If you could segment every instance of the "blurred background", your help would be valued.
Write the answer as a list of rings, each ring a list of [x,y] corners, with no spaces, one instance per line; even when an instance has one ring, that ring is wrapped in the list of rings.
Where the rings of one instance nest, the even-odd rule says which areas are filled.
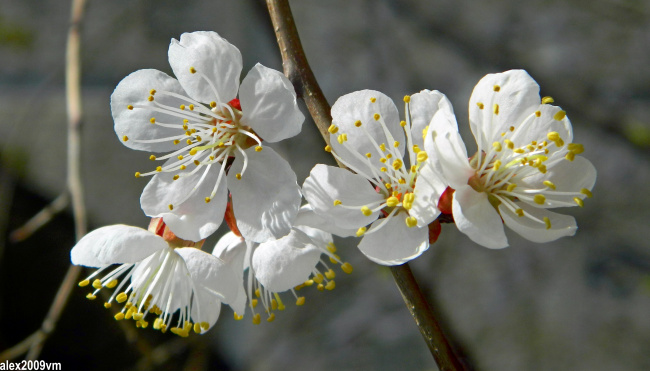
[[[411,265],[416,276],[468,364],[480,370],[650,370],[650,70],[650,2],[639,0],[535,0],[524,2],[513,0],[381,0],[377,1],[303,0],[290,2],[307,56],[330,104],[345,93],[367,88],[379,90],[397,100],[423,89],[440,90],[451,99],[470,152],[475,150],[468,127],[467,104],[474,85],[485,74],[523,67],[540,84],[542,96],[549,95],[566,110],[574,126],[575,141],[585,145],[585,155],[599,170],[594,196],[581,208],[562,210],[578,219],[577,236],[546,244],[533,244],[508,231],[510,248],[493,251],[474,244],[451,225],[444,225],[440,240]],[[86,291],[76,288],[54,334],[45,345],[41,359],[62,363],[63,369],[248,370],[433,370],[437,369],[387,270],[367,261],[356,248],[357,239],[336,240],[341,256],[356,267],[352,275],[339,274],[335,291],[310,290],[305,307],[288,306],[272,323],[252,324],[249,319],[234,322],[231,309],[224,307],[218,324],[206,335],[183,339],[149,329],[135,331],[139,338],[128,336],[100,303],[84,300]],[[64,78],[64,57],[70,5],[62,0],[2,0],[0,12],[0,350],[7,349],[38,329],[68,266],[75,233],[68,211],[21,243],[10,242],[8,235],[65,190],[66,120]],[[169,41],[185,32],[213,29],[243,51],[244,75],[256,62],[281,70],[281,61],[264,1],[254,0],[133,0],[89,1],[83,25],[83,179],[91,229],[116,222],[145,227],[149,224],[139,206],[139,195],[148,180],[133,178],[133,172],[151,169],[147,153],[128,150],[115,137],[109,106],[110,94],[121,79],[137,69],[154,68],[172,74],[166,58]],[[311,120],[306,120],[301,134],[274,147],[294,166],[300,185],[315,163],[332,163]],[[223,228],[205,244],[210,252]]]

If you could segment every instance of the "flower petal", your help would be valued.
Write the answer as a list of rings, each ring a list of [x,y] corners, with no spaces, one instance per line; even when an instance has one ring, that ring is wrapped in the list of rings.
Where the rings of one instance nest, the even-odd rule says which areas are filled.
[[[246,240],[257,242],[263,242],[281,237],[289,233],[293,222],[300,207],[301,194],[300,189],[296,182],[296,176],[288,163],[273,150],[267,146],[260,152],[256,152],[254,147],[245,150],[247,157],[247,168],[239,180],[235,176],[242,171],[244,163],[242,156],[237,156],[228,174],[228,180],[238,229]]]
[[[245,264],[245,260],[247,249],[247,245],[244,239],[229,231],[218,241],[212,253],[216,257],[224,261],[227,266],[232,270],[237,277],[237,284],[238,290],[236,298],[229,304],[235,313],[242,315],[244,314],[247,297],[244,287],[244,279],[243,275],[246,268]]]
[[[531,215],[539,220],[539,222],[525,216],[521,217],[518,216],[503,205],[499,207],[503,220],[507,226],[528,240],[539,243],[549,242],[565,236],[572,236],[576,233],[577,227],[575,219],[571,216],[556,213],[546,210],[537,208],[523,203],[517,204],[523,209],[526,214]],[[544,217],[549,217],[551,228],[547,229],[546,225],[543,221]]]
[[[454,116],[453,109],[450,102],[445,95],[437,91],[422,90],[421,92],[414,94],[410,96],[411,131],[413,144],[425,149],[424,144],[423,131],[425,127],[429,126],[435,114],[440,110],[444,110],[446,115]]]
[[[99,267],[112,264],[131,264],[142,260],[156,252],[162,249],[168,248],[167,242],[161,237],[144,229],[136,227],[124,225],[112,225],[97,229],[87,234],[75,245],[71,251],[71,260],[73,264],[91,267]]]
[[[556,187],[555,191],[545,192],[546,198],[544,205],[530,204],[532,206],[542,208],[547,208],[575,206],[574,197],[578,197],[583,200],[587,195],[580,193],[583,188],[591,190],[595,183],[597,175],[596,169],[590,161],[581,156],[577,156],[573,161],[564,160],[549,168],[546,173],[524,178],[522,183],[524,183],[522,188],[535,189],[543,189],[547,187],[542,183],[546,180],[551,181]],[[571,194],[558,194],[553,192],[568,192]]]
[[[416,258],[429,248],[428,239],[428,228],[413,227],[409,228],[406,224],[406,218],[409,216],[405,213],[400,213],[390,219],[379,231],[365,235],[358,246],[361,252],[374,262],[383,265],[399,265]],[[377,220],[373,224],[368,232],[372,232],[383,220]]]
[[[479,149],[485,150],[490,148],[493,142],[500,139],[500,134],[506,131],[509,127],[523,122],[525,118],[534,112],[540,103],[539,86],[524,70],[512,70],[501,73],[488,74],[479,81],[472,93],[469,103],[469,116],[471,129],[479,145]]]
[[[355,236],[358,228],[356,229],[348,229],[339,227],[331,220],[322,216],[315,212],[310,204],[306,204],[301,207],[294,223],[294,227],[302,230],[313,238],[316,236],[310,234],[305,228],[314,229],[324,231],[328,234],[334,234],[341,237],[348,237]]]
[[[452,211],[455,222],[458,229],[469,237],[472,241],[489,248],[502,248],[508,246],[501,218],[497,212],[488,200],[486,193],[481,192],[477,192],[469,186],[465,186],[457,188],[454,194],[452,204]]]
[[[515,148],[523,147],[534,141],[538,143],[546,142],[550,142],[545,148],[549,149],[548,157],[551,157],[553,153],[566,147],[566,145],[572,142],[573,138],[571,123],[565,114],[561,120],[555,119],[557,113],[561,111],[560,107],[544,104],[535,107],[528,113],[529,115],[520,125],[516,126],[511,138],[510,138],[514,144]],[[559,148],[547,138],[549,132],[557,132],[565,144]],[[564,156],[567,152],[563,151],[560,156]],[[539,117],[534,113],[539,112]]]
[[[446,115],[441,111],[435,115],[429,130],[433,130],[431,134],[433,141],[433,145],[429,145],[428,151],[434,151],[436,156],[432,156],[432,163],[434,169],[439,168],[442,170],[444,177],[451,187],[456,189],[467,185],[468,179],[474,174],[474,170],[470,165],[468,160],[466,148],[459,133],[452,128],[455,127],[455,118]],[[453,118],[454,122],[448,121]]]
[[[266,67],[258,63],[254,66],[241,83],[239,94],[243,115],[241,119],[242,123],[249,126],[266,141],[275,142],[295,136],[300,132],[304,118],[298,107],[295,91],[290,81],[280,72]]]
[[[418,227],[425,227],[439,216],[440,212],[437,207],[438,203],[440,197],[447,187],[446,182],[440,173],[435,171],[431,162],[427,159],[424,164],[420,167],[413,192],[415,196],[412,207],[409,211],[410,216],[417,218]]]
[[[273,292],[282,292],[290,289],[306,281],[319,261],[321,252],[304,232],[294,229],[288,236],[261,244],[253,253],[251,264],[257,280],[267,289]]]
[[[160,71],[152,69],[143,69],[132,73],[120,81],[111,96],[111,110],[114,121],[114,130],[121,142],[126,146],[133,149],[156,152],[164,152],[174,150],[172,140],[150,143],[141,143],[136,140],[152,140],[169,137],[177,136],[179,130],[151,124],[150,119],[154,116],[158,122],[170,124],[181,123],[180,118],[140,107],[140,106],[153,107],[160,104],[176,107],[186,102],[177,98],[161,94],[155,95],[154,102],[148,100],[151,90],[171,92],[185,96],[186,94],[177,80]]]
[[[162,217],[172,232],[181,238],[194,241],[198,241],[207,237],[216,231],[224,217],[227,201],[227,187],[225,173],[221,178],[215,195],[209,204],[205,202],[205,198],[210,196],[219,176],[219,165],[217,164],[206,170],[200,169],[195,174],[173,180],[174,173],[164,172],[158,174],[147,184],[140,198],[142,209],[150,217]],[[184,172],[188,175],[196,165],[190,164]],[[207,170],[207,174],[199,184],[200,179]],[[169,205],[173,205],[171,211]]]
[[[317,213],[333,222],[337,227],[345,229],[357,229],[373,222],[380,215],[378,210],[367,216],[361,212],[361,207],[367,205],[378,205],[384,198],[377,193],[369,182],[363,177],[344,169],[318,164],[312,170],[303,185],[304,196]],[[341,207],[345,205],[359,207],[353,209]],[[335,200],[341,201],[341,205],[334,205]]]
[[[187,93],[194,99],[204,103],[215,101],[226,103],[236,97],[239,86],[239,80],[242,68],[242,59],[240,51],[234,46],[214,32],[201,31],[181,34],[180,41],[172,38],[168,52],[169,62],[175,75]],[[192,66],[198,73],[189,72]]]
[[[405,154],[405,135],[403,129],[399,124],[399,115],[393,101],[381,92],[370,90],[363,90],[347,94],[339,98],[332,107],[331,111],[333,120],[332,124],[338,127],[338,132],[330,136],[332,149],[357,172],[370,173],[365,155],[370,152],[372,156],[370,161],[377,170],[384,165],[378,160],[385,155],[377,147],[372,140],[378,145],[383,143],[392,147],[394,141],[400,142],[398,148],[401,154]],[[381,124],[373,117],[379,113],[391,137],[387,136]],[[347,134],[347,140],[345,146],[338,143],[337,138],[339,134]],[[362,122],[360,128],[355,125],[356,121]],[[357,152],[355,156],[351,151]]]

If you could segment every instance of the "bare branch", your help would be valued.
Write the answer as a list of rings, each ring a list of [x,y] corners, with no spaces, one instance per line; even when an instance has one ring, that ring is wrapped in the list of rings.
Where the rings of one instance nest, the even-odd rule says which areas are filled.
[[[329,145],[329,134],[327,130],[332,120],[330,112],[331,108],[323,94],[308,63],[301,44],[293,17],[287,0],[267,0],[267,4],[282,57],[284,72],[294,86],[299,95],[303,98],[323,138]],[[454,353],[417,284],[408,264],[391,267],[391,272],[406,304],[421,332],[440,370],[464,370],[463,366]]]
[[[53,219],[53,217],[65,209],[70,204],[70,198],[67,191],[60,195],[53,201],[30,219],[22,226],[11,232],[9,237],[10,241],[14,243],[23,241],[29,237],[35,232]]]

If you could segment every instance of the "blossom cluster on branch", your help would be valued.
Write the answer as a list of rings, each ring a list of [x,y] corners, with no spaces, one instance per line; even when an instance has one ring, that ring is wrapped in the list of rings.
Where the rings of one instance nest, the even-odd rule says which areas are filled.
[[[304,119],[293,86],[283,74],[258,64],[239,82],[243,61],[238,49],[214,32],[193,32],[170,42],[169,59],[175,78],[156,70],[139,70],[121,80],[110,99],[117,137],[126,147],[152,153],[153,170],[134,173],[136,177],[152,177],[139,199],[144,213],[152,219],[148,230],[124,225],[105,226],[88,234],[71,250],[72,263],[99,269],[78,284],[94,288],[86,298],[94,300],[102,289],[114,289],[103,306],[122,305],[115,319],[134,319],[138,327],[148,327],[187,336],[191,330],[202,334],[216,323],[223,303],[231,307],[237,320],[249,313],[254,324],[275,319],[275,311],[285,309],[284,300],[292,296],[298,306],[306,302],[297,290],[311,285],[323,291],[335,289],[335,266],[350,274],[353,267],[338,256],[332,235],[362,237],[357,248],[372,261],[384,265],[400,265],[418,257],[438,239],[442,223],[452,222],[473,241],[490,249],[508,246],[503,224],[533,242],[547,242],[576,233],[575,218],[547,210],[556,207],[582,206],[595,184],[596,172],[592,164],[581,156],[583,146],[574,142],[568,115],[548,97],[540,98],[538,85],[523,69],[488,75],[479,81],[469,100],[469,122],[479,150],[470,157],[459,134],[452,105],[442,92],[426,90],[405,97],[402,116],[391,99],[378,91],[362,90],[340,97],[333,106],[328,151],[348,169],[316,164],[301,188],[289,163],[267,145],[299,134]],[[225,219],[231,231],[220,238],[211,254],[202,250],[206,238],[215,232]]]

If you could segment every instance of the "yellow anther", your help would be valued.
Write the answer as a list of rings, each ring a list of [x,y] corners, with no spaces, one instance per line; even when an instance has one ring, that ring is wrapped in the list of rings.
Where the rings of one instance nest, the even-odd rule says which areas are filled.
[[[277,310],[278,308],[278,303],[276,299],[272,299],[271,302],[271,310]]]
[[[393,195],[386,200],[387,202],[387,206],[392,207],[394,207],[398,205],[399,203],[399,199]]]
[[[151,125],[152,124],[155,124],[156,122],[156,120],[153,116],[150,120]]]
[[[185,105],[183,104],[181,104],[179,108],[182,110],[184,110],[185,109]]]
[[[382,172],[386,172],[387,170],[387,168],[385,167],[381,167],[380,170]]]
[[[305,304],[305,297],[298,297],[296,301],[296,305],[299,306],[301,306]]]
[[[312,277],[313,281],[319,284],[323,282],[324,278],[324,276],[320,273],[319,273]]]
[[[259,313],[258,313],[254,315],[253,318],[252,322],[257,325],[261,323],[261,317]]]
[[[258,304],[258,299],[253,299],[252,298],[251,303],[252,308],[256,308]]]
[[[514,144],[511,140],[507,139],[505,139],[504,142],[508,148],[512,150],[513,148],[514,150]]]
[[[236,179],[241,180],[242,176],[242,174],[240,173],[238,173],[235,175]]]
[[[581,193],[587,196],[587,198],[592,198],[593,196],[592,192],[589,190],[585,188],[583,188],[580,190],[580,194]]]
[[[323,284],[319,284],[318,283],[317,288],[319,291],[324,291],[325,287]]]
[[[149,100],[147,101],[151,101],[150,102],[154,100],[154,97],[153,96],[149,96],[147,99]]]
[[[584,205],[584,201],[578,197],[574,197],[573,199],[576,204],[580,207],[583,207]]]
[[[575,157],[575,153],[572,151],[568,151],[566,155],[565,154],[565,159],[567,159],[569,161],[574,161]]]
[[[333,134],[337,133],[339,129],[336,125],[332,124],[331,124],[328,129],[328,132],[332,134]]]
[[[155,95],[156,91],[155,89],[151,89],[149,93],[151,94],[149,95],[153,95],[151,96]]]
[[[419,151],[417,154],[417,162],[421,162],[419,163],[426,161],[428,158],[428,156],[426,152],[424,151]]]
[[[538,168],[539,171],[543,174],[545,174],[547,171],[546,165],[540,165]]]
[[[196,160],[194,160],[193,163],[198,166],[200,163],[200,161]]]
[[[312,286],[314,283],[315,282],[311,279],[307,280],[304,283],[305,286]]]
[[[375,97],[371,97],[370,100],[373,104],[374,103],[376,102],[376,98]]]
[[[122,292],[123,293],[118,294],[116,298],[116,300],[118,303],[122,303],[127,300],[128,297],[126,293]]]
[[[535,112],[536,117],[540,117],[541,115],[541,110],[540,112],[539,110]]]
[[[403,163],[400,159],[396,159],[393,163],[392,166],[394,170],[398,170],[402,167]]]
[[[185,165],[181,165],[179,168],[179,170],[185,170],[186,168],[186,166]]]
[[[555,184],[552,182],[548,180],[547,180],[543,182],[544,185],[553,190],[557,189],[556,188]]]
[[[381,151],[385,152],[386,151],[386,147],[385,143],[381,143],[383,144],[379,144],[381,145],[379,146]]]
[[[330,290],[330,291],[334,289],[335,287],[335,281],[332,280],[330,281],[325,285],[325,289]]]
[[[259,288],[257,288],[254,293],[255,293],[255,296],[259,298],[261,296],[261,292]]]
[[[543,220],[546,226],[546,230],[551,229],[551,222],[549,218],[545,216],[544,218],[543,216]]]
[[[262,151],[263,147],[258,145],[258,146],[255,147],[255,151],[258,152]]]
[[[574,143],[570,143],[567,145],[567,149],[575,154],[580,154],[584,152],[584,147],[582,144]]]
[[[538,204],[541,205],[543,205],[544,204],[546,200],[545,196],[541,194],[538,194],[534,196],[533,201]]]
[[[337,250],[336,246],[331,242],[327,244],[327,250],[332,253],[335,253]]]
[[[162,326],[163,322],[161,318],[156,318],[153,323],[153,324],[152,328],[156,330],[160,330],[161,326]]]
[[[548,96],[544,97],[543,97],[541,101],[543,105],[544,104],[554,103],[554,99],[552,97]]]
[[[190,67],[190,73],[194,74],[195,73],[197,72],[195,68],[194,67]]]
[[[524,212],[523,209],[519,208],[520,209],[516,209],[515,212],[519,217],[523,217],[524,216]]]
[[[406,121],[402,120],[401,122],[400,120],[400,125],[401,127],[405,127],[406,125]]]
[[[160,166],[159,165],[156,169],[157,172],[161,172],[162,171],[162,167]]]
[[[92,284],[92,286],[96,289],[101,289],[102,287],[102,285],[101,280],[97,279],[95,279]]]
[[[128,136],[124,135],[122,139],[124,142],[128,141],[129,137],[128,139]]]
[[[493,89],[495,92],[499,92],[501,88],[499,85],[495,85],[494,84]]]
[[[201,333],[201,325],[199,323],[195,323],[193,326],[193,328],[194,332],[198,334]]]
[[[169,210],[173,210],[173,204],[169,204],[168,206]]]
[[[484,104],[480,102],[478,102],[477,105],[481,110],[484,109]]]
[[[566,112],[562,110],[558,111],[553,117],[555,120],[559,121],[563,120],[566,116]]]
[[[364,206],[361,208],[361,212],[366,216],[370,216],[372,214],[372,210],[367,207],[368,206]]]
[[[422,136],[424,139],[427,135],[428,130],[429,126],[428,124],[422,131]]]
[[[379,113],[375,113],[373,116],[373,117],[377,122],[381,117]]]
[[[237,320],[241,320],[243,319],[243,315],[240,315],[235,312],[234,315],[234,319]]]
[[[328,151],[328,153],[332,151],[332,147],[330,145],[326,145],[324,149],[327,153]]]
[[[180,140],[174,140],[173,143],[174,145],[178,145],[180,142]]]
[[[407,226],[407,227],[411,228],[417,226],[417,220],[415,217],[409,216],[410,217],[406,218],[405,222]]]
[[[513,191],[517,186],[516,184],[512,183],[513,184],[509,184],[506,189],[507,189],[507,192],[513,192]]]
[[[208,203],[212,200],[211,199],[210,197],[205,197],[205,202]]]
[[[211,108],[215,108],[217,104],[215,104],[217,103],[213,101],[209,103],[209,104]]]
[[[336,206],[341,205],[342,203],[342,201],[337,199],[335,201],[334,199],[333,205]]]
[[[500,152],[502,150],[502,146],[500,142],[493,142],[493,149],[494,147],[495,151]]]
[[[371,158],[372,156],[373,155],[369,152],[368,154],[367,152],[365,156],[368,158]]]
[[[117,279],[114,279],[104,285],[106,287],[110,289],[114,288],[117,285],[118,281]]]
[[[411,99],[412,98],[408,95],[405,95],[403,99],[403,100],[405,103],[409,103]]]
[[[367,229],[366,227],[361,227],[357,230],[356,235],[358,237],[360,237],[364,235]]]
[[[516,149],[512,151],[519,154],[521,154],[525,153],[525,150],[520,148]]]
[[[156,160],[156,156],[154,155],[152,155],[148,158],[153,161],[154,160]]]
[[[125,316],[124,313],[120,312],[118,313],[114,316],[115,320],[123,320]]]
[[[387,159],[386,158],[382,158],[381,157],[380,162],[385,163],[386,163]]]
[[[267,322],[273,322],[275,318],[275,314],[273,313],[271,313],[267,319]]]
[[[190,104],[189,107],[190,110],[194,110],[195,106],[192,104]]]
[[[337,142],[338,140],[339,144],[343,144],[346,140],[347,142],[347,134],[343,133],[345,134],[342,134],[337,137]]]
[[[498,104],[494,104],[493,107],[493,111],[495,115],[498,115],[499,113],[499,106]]]
[[[144,316],[144,315],[145,314],[137,312],[139,313],[134,313],[133,315],[133,319],[137,321],[141,320]]]
[[[499,160],[496,160],[493,165],[493,170],[496,171],[499,169],[502,164],[503,163]]]
[[[134,107],[131,105],[127,105],[127,109],[129,110],[133,110]]]
[[[86,298],[90,300],[95,300],[96,298],[96,296],[91,293],[90,293],[86,295]]]
[[[341,269],[347,274],[348,274],[352,273],[353,269],[352,265],[350,263],[346,262],[341,265]]]
[[[329,269],[329,270],[325,272],[325,277],[329,280],[330,280],[334,279],[336,275],[334,271],[331,269]]]
[[[87,279],[84,280],[79,282],[78,285],[80,287],[84,287],[90,284],[90,281]]]
[[[112,306],[111,303],[107,302],[106,302],[105,301],[104,306],[106,309],[112,308],[110,307]]]

